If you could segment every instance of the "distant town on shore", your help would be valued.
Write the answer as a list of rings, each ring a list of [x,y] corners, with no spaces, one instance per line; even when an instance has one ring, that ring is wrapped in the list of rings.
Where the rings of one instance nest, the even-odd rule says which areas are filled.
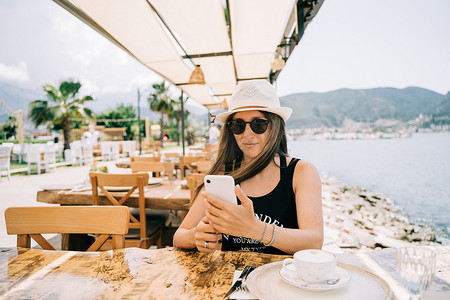
[[[294,111],[293,115],[287,122],[287,132],[291,140],[306,139],[367,139],[390,138],[404,138],[419,132],[435,132],[450,131],[450,93],[443,95],[430,90],[414,87],[409,87],[404,89],[388,88],[380,88],[359,90],[347,89],[342,89],[325,93],[302,93],[285,96],[280,99],[282,105],[292,107]]]
[[[426,128],[423,123],[428,123],[432,117],[430,116],[420,114],[419,117],[414,120],[404,123],[397,120],[379,120],[374,124],[362,122],[356,122],[346,119],[343,127],[323,127],[313,128],[291,129],[287,129],[288,140],[332,140],[355,139],[381,139],[404,138],[409,138],[412,134],[419,133],[442,132],[450,132],[450,124],[427,124]]]

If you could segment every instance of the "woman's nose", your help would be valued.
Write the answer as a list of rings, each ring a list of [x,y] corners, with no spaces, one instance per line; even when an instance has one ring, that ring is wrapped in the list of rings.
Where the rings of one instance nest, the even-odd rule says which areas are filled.
[[[246,124],[245,125],[245,129],[243,133],[244,135],[253,134],[253,132],[251,128],[249,123],[248,123]]]

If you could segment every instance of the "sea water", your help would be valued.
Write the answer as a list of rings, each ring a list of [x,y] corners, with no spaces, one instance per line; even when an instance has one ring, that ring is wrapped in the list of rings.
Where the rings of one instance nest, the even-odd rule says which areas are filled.
[[[312,162],[316,167],[321,175],[334,177],[344,183],[359,186],[387,197],[408,214],[412,222],[424,223],[435,228],[438,240],[448,246],[450,242],[450,133],[424,133],[414,134],[410,138],[394,139],[340,140],[307,140],[289,141],[288,146],[290,156],[297,157]]]

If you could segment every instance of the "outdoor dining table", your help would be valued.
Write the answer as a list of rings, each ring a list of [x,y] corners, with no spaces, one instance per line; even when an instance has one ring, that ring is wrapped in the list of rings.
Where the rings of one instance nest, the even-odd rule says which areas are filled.
[[[151,250],[132,248],[96,253],[90,253],[71,251],[44,251],[36,249],[10,248],[0,248],[0,298],[5,299],[135,299],[222,299],[231,286],[235,270],[241,270],[248,265],[259,267],[270,263],[275,264],[290,256],[263,254],[245,251],[217,251],[213,253],[202,253],[195,250],[182,250],[174,248],[167,248]],[[389,291],[388,298],[407,299],[407,292],[402,288],[395,266],[395,257],[396,249],[389,248],[380,251],[362,252],[337,255],[339,264],[350,264],[365,270],[384,281]],[[422,299],[448,299],[450,291],[450,247],[446,246],[433,247],[437,253],[437,268],[435,277],[429,289],[423,294]],[[310,292],[302,299],[327,297],[329,292]],[[373,291],[365,289],[363,285],[359,289],[369,297]],[[345,299],[354,299],[354,295],[350,295]],[[276,299],[277,295],[273,297],[268,295],[270,299]]]
[[[182,187],[182,180],[164,180],[160,186],[149,186],[145,187],[145,196],[146,208],[156,209],[179,210],[189,210],[190,204],[190,194],[189,190]],[[65,190],[42,190],[37,192],[37,201],[50,204],[71,205],[92,205],[92,191],[90,190],[79,191]],[[131,207],[138,207],[138,193],[134,192],[124,204]],[[100,192],[99,197],[100,204],[111,205],[111,202]],[[121,195],[125,195],[127,192],[116,192],[113,194]]]

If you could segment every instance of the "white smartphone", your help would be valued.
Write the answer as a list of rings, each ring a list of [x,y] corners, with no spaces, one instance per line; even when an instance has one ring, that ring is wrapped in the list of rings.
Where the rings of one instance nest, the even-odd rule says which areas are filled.
[[[204,183],[206,192],[220,199],[228,202],[233,204],[237,204],[237,200],[235,192],[235,186],[234,177],[227,175],[206,175],[204,178]]]

